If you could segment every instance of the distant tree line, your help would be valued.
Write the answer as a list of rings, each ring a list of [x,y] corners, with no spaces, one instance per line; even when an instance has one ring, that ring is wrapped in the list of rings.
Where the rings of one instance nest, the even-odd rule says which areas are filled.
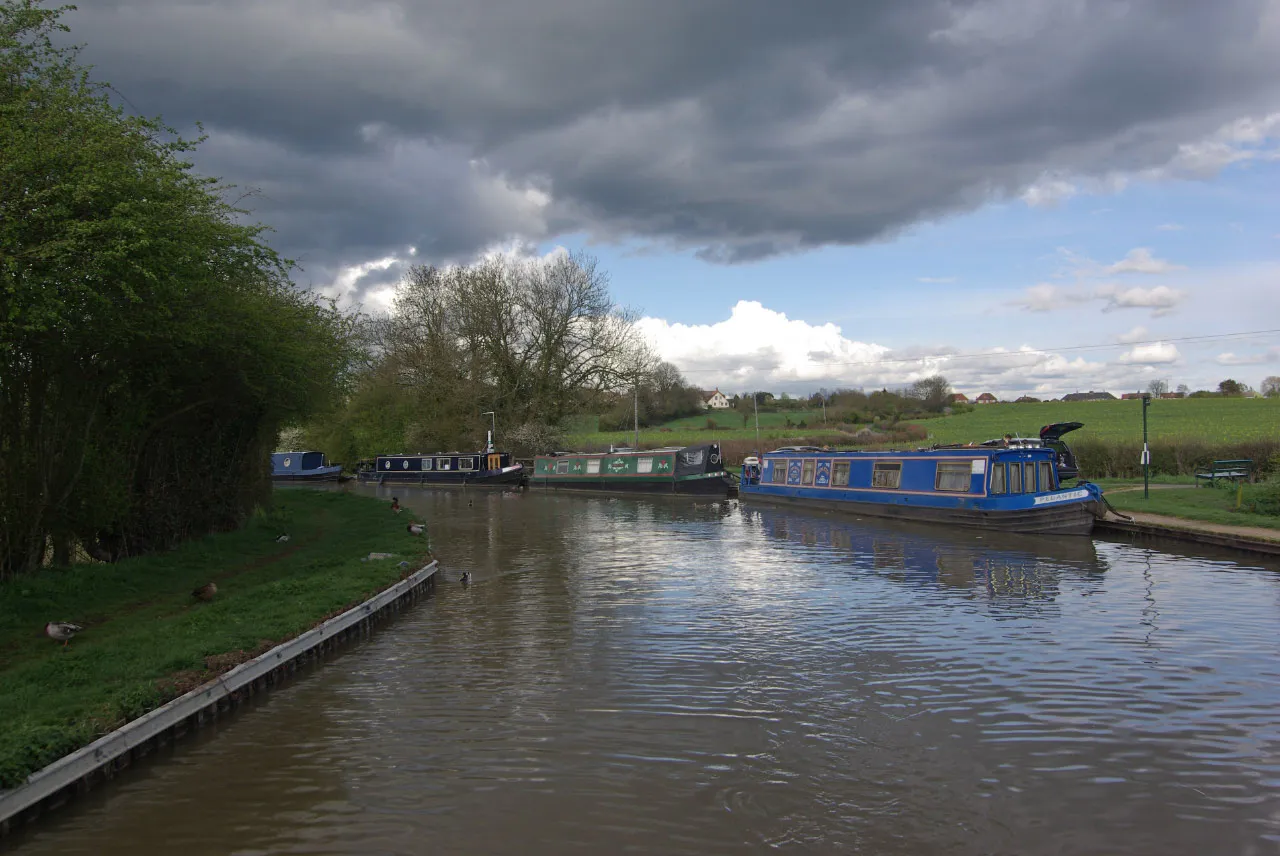
[[[333,308],[293,289],[284,263],[260,241],[262,227],[240,225],[241,212],[224,202],[214,181],[196,176],[185,158],[194,146],[157,120],[126,116],[78,63],[75,50],[56,45],[61,10],[46,10],[33,0],[1,0],[0,5],[0,579],[29,572],[49,561],[66,562],[77,549],[105,562],[164,548],[186,538],[239,525],[270,489],[268,456],[280,427],[323,404],[349,365],[349,323]]]

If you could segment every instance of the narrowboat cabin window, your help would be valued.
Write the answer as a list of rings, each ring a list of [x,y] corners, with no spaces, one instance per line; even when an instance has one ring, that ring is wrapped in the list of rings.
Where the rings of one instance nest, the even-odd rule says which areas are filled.
[[[1044,492],[1049,491],[1054,489],[1053,476],[1053,466],[1050,462],[1042,461],[1037,464],[1039,475],[1040,492]]]
[[[834,463],[832,473],[832,486],[848,486],[849,482],[850,468],[850,462],[846,461],[838,461]]]
[[[556,474],[568,474],[570,471],[570,462],[566,460],[556,461]]]
[[[967,492],[970,487],[970,480],[972,469],[970,461],[958,462],[938,462],[934,488],[939,491],[954,492]]]
[[[600,470],[600,465],[601,461],[598,457],[593,459],[589,459],[586,464],[586,472],[589,474],[599,474]]]
[[[438,458],[436,461],[436,469],[440,471],[447,471],[451,469],[451,460],[448,458]]]
[[[803,462],[802,478],[801,481],[803,485],[812,485],[814,481],[815,467],[815,461],[811,460],[807,460]]]
[[[653,457],[643,457],[637,459],[637,473],[645,474],[652,473],[653,469]]]
[[[991,468],[990,489],[990,493],[994,495],[1006,494],[1006,481],[1005,477],[1006,469],[1002,463],[993,463]]]
[[[475,459],[471,457],[459,458],[459,470],[465,470],[469,471],[475,469]]]
[[[432,470],[433,459],[429,458],[421,458],[421,469],[424,471],[428,471]]]
[[[785,484],[787,475],[787,469],[785,461],[776,460],[772,462],[771,477],[772,483],[779,484]]]
[[[883,488],[896,489],[900,487],[902,462],[876,462],[873,467],[872,482],[872,488]]]
[[[1029,493],[1036,493],[1035,470],[1035,464],[1032,462],[1024,462],[1024,492]]]
[[[1011,494],[1022,494],[1022,468],[1019,462],[1014,462],[1009,465],[1009,488],[1008,492]]]

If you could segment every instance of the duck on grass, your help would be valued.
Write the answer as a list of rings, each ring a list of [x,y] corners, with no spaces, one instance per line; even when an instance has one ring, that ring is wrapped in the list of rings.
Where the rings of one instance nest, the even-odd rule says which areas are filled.
[[[18,786],[33,772],[165,702],[375,594],[429,561],[424,540],[407,533],[403,519],[387,514],[386,503],[357,495],[283,490],[242,530],[189,542],[175,551],[108,564],[72,565],[0,583],[0,751],[0,789]],[[389,552],[391,561],[360,562],[373,551]],[[290,543],[276,543],[279,533],[291,531]]]

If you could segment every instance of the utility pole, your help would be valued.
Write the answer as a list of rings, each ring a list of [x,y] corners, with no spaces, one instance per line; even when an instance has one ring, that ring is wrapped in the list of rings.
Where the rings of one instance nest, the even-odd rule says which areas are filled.
[[[491,415],[491,428],[488,445],[487,452],[491,454],[494,450],[494,444],[496,437],[496,413],[492,411],[482,413],[482,415]]]
[[[758,392],[752,392],[753,403],[753,407],[755,419],[755,430],[757,446],[757,457],[761,454],[758,414]]]
[[[1151,399],[1150,394],[1143,394],[1142,399],[1143,435],[1143,448],[1141,460],[1142,462],[1144,482],[1144,500],[1149,498],[1149,475],[1150,455],[1148,443],[1148,419],[1147,412]]]
[[[821,398],[823,414],[823,423],[825,427],[827,421],[826,412],[826,408],[825,395],[821,395],[820,398]]]

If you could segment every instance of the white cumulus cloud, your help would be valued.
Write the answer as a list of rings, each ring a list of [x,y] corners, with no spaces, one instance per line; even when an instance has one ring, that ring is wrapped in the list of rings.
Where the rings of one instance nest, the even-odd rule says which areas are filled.
[[[1274,346],[1260,353],[1238,355],[1231,352],[1226,352],[1218,355],[1215,360],[1219,365],[1230,366],[1247,366],[1280,363],[1280,346]]]
[[[1178,350],[1174,345],[1164,342],[1151,343],[1153,344],[1139,345],[1121,355],[1118,361],[1124,364],[1157,365],[1171,364],[1177,361],[1181,356]]]
[[[1106,301],[1103,312],[1129,308],[1150,309],[1154,317],[1164,316],[1172,312],[1186,297],[1185,292],[1165,286],[1121,288],[1117,286],[1102,286],[1096,293],[1097,297]]]
[[[1158,274],[1180,270],[1184,270],[1185,266],[1172,264],[1166,260],[1155,258],[1149,248],[1139,247],[1131,250],[1124,259],[1104,268],[1103,273],[1112,275],[1125,273]]]

